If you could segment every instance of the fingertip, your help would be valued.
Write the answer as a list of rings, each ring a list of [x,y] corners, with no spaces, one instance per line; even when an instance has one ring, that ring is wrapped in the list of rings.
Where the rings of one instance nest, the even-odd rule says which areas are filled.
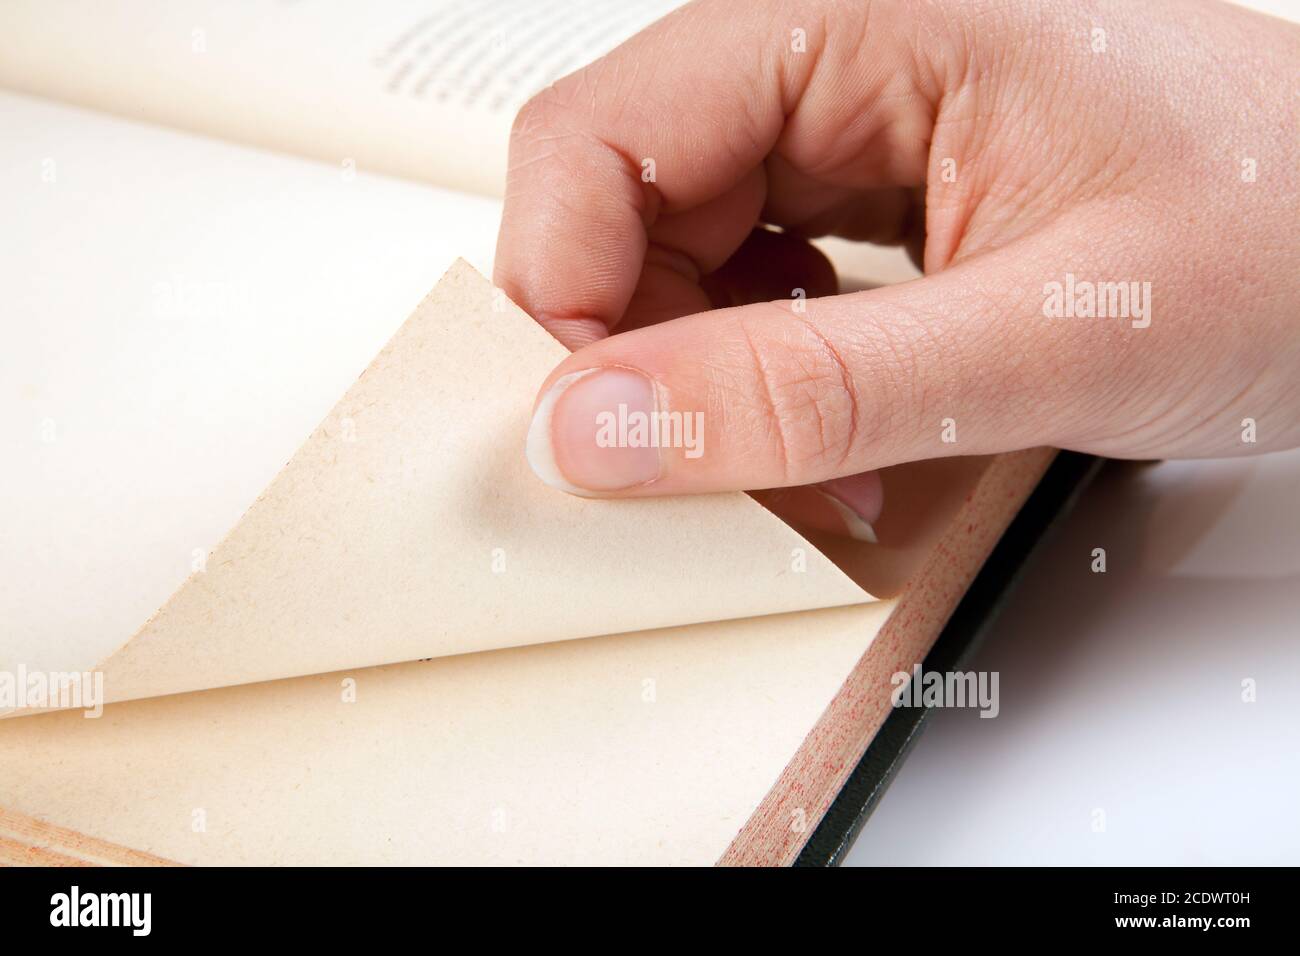
[[[804,532],[820,532],[848,537],[866,543],[877,544],[876,524],[882,509],[881,481],[875,472],[836,480],[853,489],[852,493],[829,493],[826,483],[749,492],[757,501],[793,527]]]
[[[842,531],[852,538],[866,543],[877,544],[878,540],[873,525],[838,498],[821,489],[815,489],[834,510],[843,527]]]
[[[659,446],[644,424],[656,420],[658,397],[655,383],[639,371],[615,366],[588,368],[560,376],[544,391],[536,407],[526,441],[526,457],[535,474],[549,486],[582,497],[601,496],[647,485],[659,478],[661,464]]]
[[[879,473],[873,471],[830,480],[815,486],[836,508],[850,536],[875,543],[874,525],[879,519],[883,506],[883,486]]]

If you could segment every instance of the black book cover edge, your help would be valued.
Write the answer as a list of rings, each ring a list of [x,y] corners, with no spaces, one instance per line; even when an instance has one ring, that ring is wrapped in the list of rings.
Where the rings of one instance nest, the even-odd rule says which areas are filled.
[[[1028,558],[1054,525],[1072,508],[1080,495],[1102,467],[1104,458],[1061,450],[1000,539],[948,621],[923,663],[924,671],[958,671],[976,650],[1026,566]],[[924,707],[896,708],[886,719],[794,862],[794,866],[839,866],[920,735],[928,719],[929,709]]]

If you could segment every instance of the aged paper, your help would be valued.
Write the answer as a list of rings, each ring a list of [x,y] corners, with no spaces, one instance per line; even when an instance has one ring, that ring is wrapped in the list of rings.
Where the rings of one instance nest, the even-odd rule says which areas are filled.
[[[178,862],[197,864],[713,864],[768,791],[892,610],[890,600],[842,608],[550,644],[128,702],[109,706],[97,720],[72,711],[0,721],[0,807]]]
[[[547,488],[530,473],[521,453],[533,394],[565,352],[558,343],[465,263],[456,263],[222,543],[149,622],[109,659],[58,661],[58,670],[102,672],[107,702],[490,649],[857,603],[870,596],[790,528],[742,493],[657,500],[609,501],[578,499]]]

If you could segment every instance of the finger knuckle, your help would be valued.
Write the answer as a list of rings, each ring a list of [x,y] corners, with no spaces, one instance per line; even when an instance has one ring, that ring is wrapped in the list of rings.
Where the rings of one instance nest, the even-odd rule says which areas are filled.
[[[531,96],[519,110],[514,119],[511,132],[511,140],[527,140],[544,134],[547,129],[555,125],[557,118],[563,114],[565,108],[562,96],[553,83]]]
[[[854,450],[859,427],[860,407],[853,377],[839,348],[810,322],[785,313],[781,322],[747,321],[742,324],[755,386],[751,391],[762,427],[784,464],[784,484],[802,484],[817,480],[842,467]]]

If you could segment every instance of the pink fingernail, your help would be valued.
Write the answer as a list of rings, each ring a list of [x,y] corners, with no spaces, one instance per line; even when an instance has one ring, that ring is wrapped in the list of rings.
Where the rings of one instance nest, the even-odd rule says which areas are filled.
[[[526,447],[527,460],[538,477],[549,485],[577,496],[614,491],[649,483],[659,477],[661,466],[659,447],[624,441],[618,423],[639,419],[652,420],[657,407],[657,391],[653,381],[638,371],[617,366],[582,370],[559,378],[539,402],[530,426]]]
[[[878,474],[873,472],[850,476],[825,482],[817,486],[816,490],[832,505],[844,523],[847,533],[855,539],[871,543],[878,543],[873,524],[879,519],[883,501],[882,485]]]

